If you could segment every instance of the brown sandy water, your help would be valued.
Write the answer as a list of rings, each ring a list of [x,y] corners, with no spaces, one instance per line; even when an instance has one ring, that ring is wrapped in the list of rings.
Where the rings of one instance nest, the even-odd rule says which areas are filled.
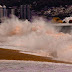
[[[48,62],[61,63],[72,64],[72,63],[68,62],[61,61],[55,60],[52,59],[52,58],[40,56],[33,55],[29,54],[21,53],[17,50],[5,49],[0,48],[0,60],[18,60],[31,61],[37,61],[44,62]]]

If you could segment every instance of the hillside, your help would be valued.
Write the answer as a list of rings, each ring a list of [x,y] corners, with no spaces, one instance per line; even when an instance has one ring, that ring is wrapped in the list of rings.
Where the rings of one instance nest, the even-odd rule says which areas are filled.
[[[46,6],[44,5],[51,6],[55,6],[64,5],[68,5],[72,4],[72,0],[0,0],[0,4],[10,5],[10,6],[14,5],[27,4],[34,4],[32,3],[36,2],[38,6]]]

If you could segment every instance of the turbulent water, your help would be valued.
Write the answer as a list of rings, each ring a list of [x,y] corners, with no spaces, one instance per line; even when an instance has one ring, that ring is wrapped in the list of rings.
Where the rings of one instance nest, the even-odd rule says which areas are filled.
[[[13,45],[14,46],[16,47],[14,49],[23,51],[32,53],[36,53],[36,54],[48,57],[49,56],[53,57],[54,59],[58,59],[64,61],[72,62],[72,37],[71,33],[69,34],[70,33],[65,33],[59,32],[60,28],[55,28],[57,27],[53,26],[51,22],[48,22],[44,19],[40,17],[36,17],[31,21],[33,22],[26,21],[28,20],[23,21],[18,19],[19,18],[13,17],[10,19],[5,20],[2,24],[1,22],[0,29],[0,47],[9,46],[9,48],[13,49]]]
[[[28,61],[16,61],[12,60],[14,61],[10,60],[11,61],[7,60],[9,61],[5,60],[3,60],[1,61],[0,59],[0,72],[14,72],[12,71],[17,72],[72,72],[72,65],[68,64],[52,63],[48,62],[42,62]]]

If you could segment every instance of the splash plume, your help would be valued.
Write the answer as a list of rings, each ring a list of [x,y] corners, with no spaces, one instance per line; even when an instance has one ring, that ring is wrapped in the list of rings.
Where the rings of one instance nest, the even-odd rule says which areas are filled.
[[[15,48],[16,50],[25,51],[38,54],[39,55],[45,56],[47,57],[49,56],[55,59],[59,59],[60,60],[72,62],[72,35],[67,33],[68,34],[60,32],[59,31],[55,26],[52,26],[52,24],[48,22],[44,19],[40,17],[36,17],[31,21],[33,22],[26,21],[28,20],[22,21],[17,18],[13,16],[11,19],[9,19],[5,20],[2,24],[1,22],[0,29],[0,46],[3,46],[1,45],[5,46],[5,45],[10,47],[11,46],[15,46]]]

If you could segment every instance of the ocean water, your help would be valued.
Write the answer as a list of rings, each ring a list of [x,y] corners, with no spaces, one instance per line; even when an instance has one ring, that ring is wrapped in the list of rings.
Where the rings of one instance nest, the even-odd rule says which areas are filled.
[[[0,72],[14,72],[12,71],[17,72],[72,72],[72,65],[68,64],[64,64],[62,63],[63,64],[57,63],[43,62],[39,62],[29,61],[16,61],[12,60],[14,61],[10,60],[11,61],[5,60],[0,60]]]

